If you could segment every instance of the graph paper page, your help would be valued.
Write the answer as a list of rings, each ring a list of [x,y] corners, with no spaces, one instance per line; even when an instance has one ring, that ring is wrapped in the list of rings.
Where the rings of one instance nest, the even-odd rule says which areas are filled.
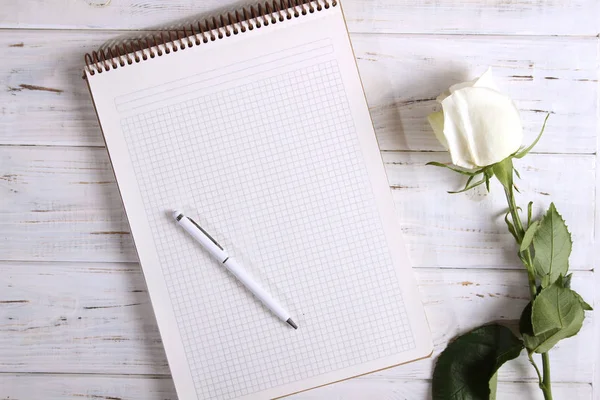
[[[88,79],[153,305],[179,399],[257,399],[277,397],[377,370],[431,354],[430,336],[401,237],[394,206],[342,16],[339,6],[93,76]],[[207,230],[288,310],[299,327],[296,331],[273,315],[172,220],[171,211],[179,208]]]

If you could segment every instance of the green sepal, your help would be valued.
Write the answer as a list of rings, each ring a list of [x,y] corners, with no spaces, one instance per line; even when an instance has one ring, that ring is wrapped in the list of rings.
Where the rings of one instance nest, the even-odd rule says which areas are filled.
[[[513,224],[509,221],[508,217],[510,213],[511,212],[507,212],[504,219],[509,231],[518,243],[519,240],[517,235],[516,230]]]
[[[511,157],[507,157],[507,158],[497,163],[492,165],[492,170],[495,175],[500,183],[508,190],[512,190],[513,186],[513,166]]]
[[[430,166],[434,166],[439,167],[446,168],[458,173],[469,176],[474,176],[482,172],[481,170],[469,170],[458,167],[451,165],[444,164],[439,162],[429,162],[425,165]]]
[[[482,179],[476,182],[469,186],[465,186],[465,188],[459,191],[448,191],[448,193],[452,194],[456,194],[465,192],[478,186],[484,183],[485,182],[485,178],[482,178]],[[468,182],[469,184],[472,179],[469,179]]]
[[[550,115],[550,113],[548,113],[545,119],[541,130],[537,137],[532,144],[528,147],[520,150],[513,154],[513,157],[519,159],[523,158],[526,155],[532,150],[539,141],[541,138],[546,126],[547,121]]]
[[[490,191],[490,180],[493,178],[494,174],[493,169],[489,167],[486,167],[483,171],[486,181],[486,189],[489,194]]]

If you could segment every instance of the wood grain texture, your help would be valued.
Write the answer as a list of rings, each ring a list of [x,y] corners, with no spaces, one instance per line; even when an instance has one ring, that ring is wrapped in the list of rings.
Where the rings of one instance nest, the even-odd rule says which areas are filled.
[[[484,267],[521,268],[521,262],[517,259],[514,240],[508,231],[504,221],[506,203],[501,186],[494,180],[489,194],[483,185],[466,193],[450,195],[446,191],[463,189],[465,181],[464,177],[447,170],[426,165],[428,161],[450,162],[449,154],[444,153],[383,152],[383,157],[403,232],[414,267]],[[534,201],[534,217],[541,217],[552,201],[563,216],[573,236],[574,242],[570,263],[572,269],[591,270],[595,258],[594,232],[594,189],[592,184],[596,168],[594,156],[540,154],[531,154],[515,163],[515,168],[519,170],[523,179],[515,182],[521,193],[516,194],[518,205],[525,209],[529,201]]]
[[[162,376],[121,376],[51,375],[3,374],[0,377],[0,385],[4,399],[26,400],[31,399],[58,400],[80,400],[84,399],[117,400],[146,399],[178,400],[171,378]],[[341,382],[285,398],[291,400],[341,399],[348,400],[363,400],[367,398],[374,400],[421,400],[430,397],[430,382],[425,380],[405,380],[366,376],[352,380]],[[498,400],[525,398],[533,400],[543,400],[541,393],[534,382],[500,382],[498,389]],[[577,383],[556,383],[552,389],[556,398],[585,400],[591,398],[592,385]]]
[[[137,261],[124,212],[106,151],[102,148],[50,147],[9,147],[0,147],[0,197],[4,211],[0,235],[8,239],[0,242],[0,258],[6,260],[73,261],[110,262]],[[414,267],[455,267],[520,268],[515,245],[503,221],[505,205],[500,187],[493,185],[494,195],[486,195],[484,188],[464,194],[450,195],[445,191],[458,189],[464,183],[461,176],[445,170],[424,165],[430,161],[449,162],[449,155],[442,153],[384,152],[383,156],[404,236]],[[524,208],[529,200],[534,201],[537,216],[553,201],[566,220],[574,238],[574,249],[570,264],[572,269],[591,270],[593,261],[594,197],[595,156],[537,154],[529,156],[517,163],[524,179],[518,184],[522,192],[518,199]]]
[[[319,400],[328,399],[351,400],[362,400],[366,399],[377,400],[422,400],[431,398],[431,385],[430,381],[416,380],[406,381],[384,377],[367,377],[342,382],[309,391],[288,398],[292,400]],[[497,394],[497,400],[511,400],[515,399],[542,400],[543,396],[536,383],[530,382],[499,382]],[[553,395],[558,399],[572,399],[583,400],[591,398],[591,385],[576,383],[558,383],[553,386]]]
[[[2,351],[0,370],[6,372],[141,374],[168,374],[168,368],[141,271],[137,264],[39,263],[14,263],[2,262],[0,266],[0,347]],[[432,327],[435,347],[434,358],[456,335],[497,319],[514,325],[528,300],[526,278],[523,271],[511,271],[420,269],[416,273],[428,320]],[[594,354],[588,350],[592,341],[594,313],[587,313],[583,329],[577,337],[561,342],[551,355],[555,366],[552,379],[557,382],[591,382]],[[379,372],[371,376],[389,380],[430,379],[433,367],[433,358]],[[534,380],[535,374],[524,356],[502,368],[502,380]],[[574,274],[573,285],[589,303],[595,304],[593,274],[581,271]]]
[[[418,1],[404,0],[344,0],[343,4],[349,30],[353,32],[416,33],[453,33],[506,34],[596,35],[600,30],[598,20],[600,9],[598,1],[592,0],[549,1],[523,0],[513,1],[475,0]],[[19,2],[7,1],[0,16],[0,28],[71,29],[75,28],[98,29],[141,29],[151,26],[169,24],[176,20],[221,9],[229,9],[233,5],[243,5],[256,3],[256,1],[222,0],[155,0],[20,0]]]
[[[0,271],[0,399],[68,399],[143,400],[176,399],[145,284],[136,260],[122,207],[104,148],[103,142],[87,88],[81,77],[83,54],[132,29],[149,28],[247,0],[24,0],[3,2],[0,8],[0,201],[0,261]],[[547,132],[535,151],[548,154],[531,155],[517,164],[523,176],[521,206],[534,199],[537,215],[552,199],[565,217],[576,239],[571,268],[578,269],[573,283],[590,303],[596,303],[600,277],[596,272],[600,255],[600,176],[597,172],[599,131],[600,0],[547,1],[529,0],[498,1],[494,0],[343,0],[352,40],[396,204],[414,266],[421,267],[415,271],[434,335],[436,356],[452,337],[489,320],[516,320],[527,299],[525,280],[502,220],[503,201],[499,193],[487,197],[482,190],[452,197],[444,192],[460,187],[460,177],[425,165],[428,160],[448,161],[448,155],[410,151],[441,151],[423,117],[436,108],[434,97],[451,84],[474,77],[492,65],[501,88],[514,98],[522,114],[528,143],[535,136],[547,111],[552,113]],[[564,341],[551,354],[555,399],[600,399],[600,320],[590,313],[579,336]],[[368,399],[420,400],[430,397],[432,358],[297,395],[294,399]],[[498,399],[542,399],[531,368],[522,356],[502,369]]]
[[[535,150],[540,152],[591,154],[595,152],[598,123],[598,57],[597,38],[522,38],[462,36],[414,36],[355,34],[352,39],[379,143],[382,150],[443,150],[433,135],[425,117],[437,107],[435,97],[450,85],[479,75],[489,66],[493,67],[499,86],[516,101],[523,117],[526,143],[530,143],[538,133],[547,112],[552,114],[543,140]],[[6,61],[0,64],[0,144],[92,145],[103,146],[102,138],[86,84],[81,78],[84,52],[98,48],[105,41],[117,37],[118,33],[105,32],[23,31],[6,31],[0,38],[0,46]]]

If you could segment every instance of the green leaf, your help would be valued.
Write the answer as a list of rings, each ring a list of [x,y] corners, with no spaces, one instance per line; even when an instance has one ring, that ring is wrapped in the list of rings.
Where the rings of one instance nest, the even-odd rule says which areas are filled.
[[[568,269],[568,260],[572,247],[572,243],[571,236],[563,219],[552,202],[547,212],[540,222],[539,226],[533,237],[533,244],[535,252],[534,262],[534,266],[537,276],[541,279],[546,275],[550,275],[550,283],[554,282],[561,274],[566,276]]]
[[[529,225],[527,230],[524,235],[522,242],[520,246],[520,251],[522,252],[529,248],[532,242],[535,233],[539,227],[539,221],[534,221],[533,223]]]
[[[497,163],[492,165],[492,170],[495,175],[502,185],[507,189],[512,189],[513,185],[513,166],[511,157],[507,157],[507,158]]]
[[[519,326],[522,337],[526,348],[529,353],[542,353],[551,349],[556,343],[548,340],[560,329],[555,329],[547,333],[536,336],[533,334],[533,330],[531,322],[532,306],[531,301],[524,309],[520,319]]]
[[[529,302],[522,312],[519,323],[519,329],[523,339],[526,348],[529,353],[539,352],[538,350],[543,343],[552,335],[548,334],[545,334],[537,336],[534,335],[531,321],[532,309],[532,302]]]
[[[575,292],[570,289],[563,287],[562,278],[560,282],[556,282],[541,291],[533,302],[532,313],[532,322],[533,330],[536,335],[546,332],[555,328],[567,328],[580,317],[583,322],[583,311]]]
[[[520,159],[524,157],[526,155],[533,149],[540,139],[545,129],[547,121],[550,115],[550,113],[548,113],[545,119],[541,130],[537,137],[532,144],[528,147],[517,152],[512,156],[516,158]]]
[[[567,275],[562,279],[562,286],[566,288],[571,288],[571,282],[573,273],[572,275],[572,273]]]
[[[528,271],[529,269],[527,262],[527,259],[525,258],[521,252],[517,253],[517,254],[519,258],[522,262],[526,268]]]
[[[563,287],[564,283],[561,279],[541,291],[534,301],[524,309],[520,322],[520,330],[527,348],[529,352],[545,353],[557,344],[561,340],[576,335],[581,328],[584,318],[584,309],[577,294],[570,289]]]
[[[490,392],[489,400],[496,400],[498,373],[496,372],[492,377],[489,382],[489,386]]]
[[[584,311],[593,311],[593,310],[592,306],[587,303],[578,293],[574,292],[576,297],[577,297]]]
[[[528,213],[527,211],[528,218],[528,222],[527,223],[529,227],[531,225],[532,217],[532,211],[533,203],[531,200],[528,204]]]
[[[429,162],[425,165],[431,166],[435,166],[449,169],[455,172],[465,175],[470,176],[474,176],[482,172],[480,171],[482,170],[469,170],[458,167],[445,164],[438,162]]]
[[[492,394],[490,388],[494,383],[494,376],[500,367],[507,361],[518,357],[524,345],[508,328],[495,324],[480,327],[461,336],[449,344],[439,357],[434,370],[432,388],[432,400],[488,400]]]
[[[564,277],[563,278],[562,274],[556,282],[564,288],[571,289],[571,281],[572,277],[572,273]],[[580,303],[585,311],[593,311],[593,309],[577,292],[573,291],[574,295],[577,297],[580,302]]]
[[[525,346],[529,351],[534,348],[537,343],[533,343],[535,338],[533,332],[533,328],[531,322],[532,306],[532,302],[530,301],[523,310],[520,317],[519,322],[519,331],[523,338]]]
[[[550,280],[550,275],[544,275],[542,278],[540,283],[542,288],[545,288],[549,286],[552,282]]]

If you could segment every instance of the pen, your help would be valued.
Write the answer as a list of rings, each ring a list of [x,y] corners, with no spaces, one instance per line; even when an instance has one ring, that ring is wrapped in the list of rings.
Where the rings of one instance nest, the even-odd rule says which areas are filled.
[[[265,290],[254,280],[236,260],[229,256],[222,246],[194,221],[179,211],[173,211],[173,217],[177,223],[197,241],[236,278],[259,300],[280,319],[290,325],[296,330],[298,327],[291,318],[290,314]]]

